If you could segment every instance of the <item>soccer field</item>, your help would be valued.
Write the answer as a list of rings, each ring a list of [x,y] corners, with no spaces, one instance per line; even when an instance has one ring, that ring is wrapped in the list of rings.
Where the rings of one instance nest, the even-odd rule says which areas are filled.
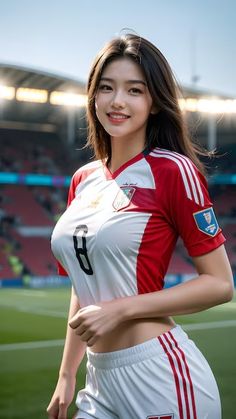
[[[0,329],[0,419],[40,419],[46,418],[45,410],[55,386],[63,347],[63,340],[65,333],[67,312],[70,293],[69,289],[45,290],[15,289],[0,289],[0,314],[1,318]],[[223,408],[223,419],[235,419],[236,404],[235,400],[236,388],[236,297],[232,302],[195,315],[177,317],[176,321],[183,325],[188,334],[192,337],[209,361],[217,379],[221,395]],[[77,388],[83,387],[85,369],[84,362],[78,374]],[[70,409],[69,418],[73,418],[74,406]]]

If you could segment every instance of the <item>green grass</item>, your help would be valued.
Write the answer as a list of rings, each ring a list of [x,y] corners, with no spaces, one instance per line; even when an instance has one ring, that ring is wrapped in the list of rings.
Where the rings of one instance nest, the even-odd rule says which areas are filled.
[[[42,419],[47,417],[45,411],[54,389],[57,378],[58,370],[62,353],[62,346],[35,349],[29,349],[9,351],[0,351],[0,419]],[[1,289],[0,294],[0,344],[63,339],[65,334],[66,320],[70,293],[69,289],[53,290],[47,290]],[[202,330],[188,331],[189,336],[193,339],[209,361],[217,380],[221,394],[223,409],[223,419],[235,419],[236,356],[236,336],[235,327],[225,327]],[[179,324],[194,323],[202,323],[236,319],[236,299],[232,302],[201,313],[189,316],[182,316],[176,319]],[[83,363],[79,372],[77,383],[79,389],[84,385],[85,363]],[[70,409],[69,418],[74,414],[74,404]]]

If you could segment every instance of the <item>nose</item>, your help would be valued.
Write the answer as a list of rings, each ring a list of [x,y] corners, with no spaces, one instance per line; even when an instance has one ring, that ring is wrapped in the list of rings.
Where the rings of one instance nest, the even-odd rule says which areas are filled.
[[[123,92],[120,90],[118,90],[114,92],[112,99],[111,106],[115,109],[123,109],[125,106],[125,100]]]

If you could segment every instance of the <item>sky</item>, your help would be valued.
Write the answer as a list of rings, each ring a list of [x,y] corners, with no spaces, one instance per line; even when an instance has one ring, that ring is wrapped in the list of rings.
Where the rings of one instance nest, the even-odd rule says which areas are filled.
[[[193,76],[198,76],[194,84],[197,88],[236,97],[236,0],[86,0],[0,0],[0,63],[19,65],[69,77],[86,82],[89,70],[95,56],[107,41],[120,33],[122,29],[127,28],[148,39],[160,49],[169,62],[179,82],[185,86],[193,86]]]

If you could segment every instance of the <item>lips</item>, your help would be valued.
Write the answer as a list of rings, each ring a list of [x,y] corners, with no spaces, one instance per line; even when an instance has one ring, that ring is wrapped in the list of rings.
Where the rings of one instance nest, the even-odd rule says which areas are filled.
[[[122,113],[116,112],[111,112],[107,113],[108,118],[112,121],[119,122],[121,122],[130,118],[130,116]]]

